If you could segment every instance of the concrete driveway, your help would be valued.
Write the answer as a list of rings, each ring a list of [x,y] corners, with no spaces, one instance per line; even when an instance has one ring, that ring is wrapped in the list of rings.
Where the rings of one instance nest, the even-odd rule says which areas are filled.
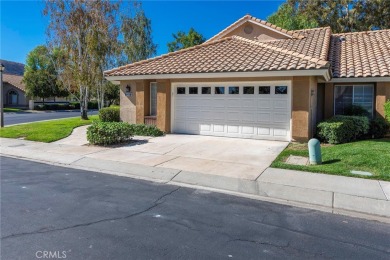
[[[157,167],[177,169],[185,171],[195,172],[254,180],[264,171],[288,144],[287,142],[243,139],[205,136],[170,134],[163,137],[150,138],[138,137],[134,138],[137,142],[117,148],[104,150],[99,152],[87,155],[88,157],[106,159]]]

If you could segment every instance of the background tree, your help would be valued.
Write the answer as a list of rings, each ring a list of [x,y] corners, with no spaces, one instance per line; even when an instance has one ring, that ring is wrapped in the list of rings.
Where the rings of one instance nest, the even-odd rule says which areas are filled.
[[[292,7],[295,14],[307,16],[311,20],[315,20],[319,26],[330,26],[334,33],[360,31],[380,29],[386,29],[390,28],[390,1],[386,0],[288,0],[288,5]]]
[[[192,28],[191,27],[187,35],[184,31],[179,31],[178,33],[174,34],[173,35],[174,41],[170,42],[167,44],[169,52],[177,51],[178,50],[188,48],[197,45],[202,44],[206,40],[203,35],[199,33]]]
[[[67,96],[68,92],[63,90],[59,84],[57,77],[55,68],[52,57],[50,57],[50,53],[46,46],[42,45],[38,46],[29,53],[26,60],[25,70],[23,80],[26,86],[26,92],[27,96],[36,97],[41,98],[44,105],[45,98],[54,97],[58,97]]]
[[[151,20],[146,17],[144,12],[141,8],[134,17],[130,17],[122,16],[121,32],[123,35],[123,42],[122,47],[124,54],[125,59],[125,63],[131,63],[149,58],[156,54],[157,45],[153,43],[152,36]]]
[[[267,21],[275,25],[288,30],[295,30],[315,28],[318,27],[317,21],[313,19],[308,17],[305,13],[298,13],[296,9],[294,9],[290,4],[284,3],[277,9],[279,10],[267,18]]]
[[[106,90],[105,94],[107,105],[108,106],[115,105],[119,105],[120,91],[118,86],[108,81],[107,80],[105,90]]]
[[[113,50],[112,46],[118,37],[118,31],[115,18],[120,4],[111,2],[107,0],[92,1],[84,0],[73,1],[69,0],[47,0],[44,12],[50,19],[48,30],[49,39],[52,46],[57,46],[66,53],[60,68],[62,81],[69,86],[76,85],[79,89],[79,96],[81,116],[82,119],[88,119],[87,113],[91,87],[103,79],[102,71],[106,62],[105,58]]]

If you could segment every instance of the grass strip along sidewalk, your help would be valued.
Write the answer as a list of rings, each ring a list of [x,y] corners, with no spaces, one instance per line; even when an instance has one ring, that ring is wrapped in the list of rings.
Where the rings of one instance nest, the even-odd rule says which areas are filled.
[[[36,122],[18,125],[12,126],[7,127],[0,129],[0,137],[11,138],[23,138],[26,140],[44,142],[48,143],[56,141],[64,138],[70,135],[73,129],[80,126],[92,124],[92,120],[97,120],[99,116],[95,115],[89,117],[89,120],[82,120],[78,117],[62,119],[46,121],[42,122]]]
[[[271,167],[278,168],[316,172],[332,174],[383,180],[390,181],[390,139],[376,139],[372,140],[366,140],[353,142],[344,144],[332,145],[321,145],[323,164],[321,165],[308,165],[306,166],[292,165],[285,163],[286,159],[291,155],[308,157],[308,153],[307,144],[300,144],[292,143],[282,152],[272,164]],[[364,171],[372,173],[372,176],[365,176],[355,175],[350,173],[351,170]]]

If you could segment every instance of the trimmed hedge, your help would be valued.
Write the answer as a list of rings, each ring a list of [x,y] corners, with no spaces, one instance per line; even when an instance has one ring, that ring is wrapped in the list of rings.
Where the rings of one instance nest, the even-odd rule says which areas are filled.
[[[134,135],[145,136],[153,136],[155,137],[164,135],[164,132],[159,129],[155,126],[154,125],[136,124],[131,124],[131,128]]]
[[[390,128],[390,125],[385,119],[381,118],[375,118],[377,119],[373,119],[370,123],[370,134],[375,138],[382,138],[386,135]]]
[[[385,118],[390,124],[390,100],[387,100],[389,101],[385,102],[384,106]]]
[[[35,105],[34,109],[37,110],[68,110],[73,108],[69,105],[71,104],[55,104],[57,103],[52,104],[48,103],[50,104],[43,104]]]
[[[367,117],[353,116],[336,116],[326,121],[322,122],[318,124],[318,136],[323,140],[327,142],[332,144],[345,143],[355,139],[360,138],[367,134],[369,130],[369,121]]]
[[[118,107],[105,107],[107,108],[102,108],[99,112],[99,119],[104,122],[120,122],[120,108]]]
[[[105,145],[103,146],[114,144],[125,142],[131,140],[132,136],[133,136],[132,129],[131,125],[127,123],[123,122],[108,122],[94,121],[87,129],[87,139],[91,144],[100,145]]]

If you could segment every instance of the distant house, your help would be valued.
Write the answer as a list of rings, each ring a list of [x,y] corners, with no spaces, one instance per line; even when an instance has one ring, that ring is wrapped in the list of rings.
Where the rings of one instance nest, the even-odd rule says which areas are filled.
[[[3,94],[4,106],[11,107],[27,107],[29,102],[29,98],[26,98],[25,91],[25,86],[22,82],[24,71],[24,64],[19,63],[5,60],[0,60],[3,65],[4,65],[5,69],[3,75]]]
[[[18,75],[4,74],[3,77],[3,95],[4,105],[8,107],[27,107],[30,100],[26,97],[25,92],[25,86],[22,82],[23,76]]]
[[[9,107],[29,107],[29,101],[33,99],[26,96],[25,89],[25,85],[26,84],[22,83],[24,72],[24,64],[19,63],[5,60],[0,60],[0,62],[4,65],[5,69],[3,73],[3,94],[4,106]],[[56,98],[46,98],[44,103],[57,102],[66,102],[69,100],[66,98]],[[42,101],[40,98],[34,98],[35,103],[38,103]]]

